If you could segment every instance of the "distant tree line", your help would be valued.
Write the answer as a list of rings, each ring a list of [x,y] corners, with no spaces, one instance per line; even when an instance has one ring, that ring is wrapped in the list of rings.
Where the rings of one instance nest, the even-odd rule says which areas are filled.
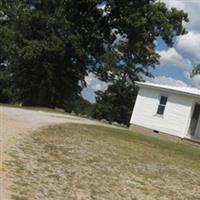
[[[159,62],[159,56],[156,51],[155,41],[158,37],[162,38],[168,46],[173,46],[173,37],[187,33],[182,23],[188,20],[187,14],[180,10],[174,8],[168,9],[165,4],[154,0],[55,0],[2,0],[0,3],[0,101],[7,103],[21,103],[22,105],[56,107],[64,108],[68,112],[75,110],[81,113],[86,107],[86,112],[99,119],[104,118],[110,121],[116,121],[120,123],[128,124],[136,95],[137,91],[134,82],[136,80],[141,80],[143,76],[151,76],[149,69],[155,67]],[[97,91],[97,101],[95,105],[92,105],[81,97],[81,91],[86,86],[85,79],[86,75],[91,72],[96,75],[99,79],[110,83],[108,89],[104,92]]]

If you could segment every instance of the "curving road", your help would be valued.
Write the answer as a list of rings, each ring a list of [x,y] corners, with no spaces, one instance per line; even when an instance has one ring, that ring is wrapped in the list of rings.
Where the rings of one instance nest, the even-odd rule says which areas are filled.
[[[1,159],[0,172],[1,179],[0,188],[0,200],[9,200],[9,194],[8,189],[10,184],[8,178],[7,179],[9,173],[4,166],[4,162],[8,157],[7,151],[10,147],[14,145],[23,137],[30,132],[42,127],[55,124],[68,123],[73,123],[99,125],[113,127],[113,126],[106,124],[101,123],[97,121],[90,120],[83,118],[75,116],[64,114],[53,113],[51,112],[37,111],[24,109],[8,107],[1,106],[0,109],[0,161]]]

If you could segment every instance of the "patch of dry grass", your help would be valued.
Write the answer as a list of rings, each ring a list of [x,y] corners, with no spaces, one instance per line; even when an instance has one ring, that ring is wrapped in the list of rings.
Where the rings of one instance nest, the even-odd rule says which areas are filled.
[[[0,103],[0,106],[4,107],[17,108],[28,110],[39,111],[47,112],[52,113],[58,113],[65,114],[65,112],[61,111],[60,111],[57,109],[50,108],[46,107],[42,107],[30,106],[23,106],[19,104],[14,104]]]
[[[17,200],[35,200],[39,199],[58,200],[72,200],[81,199],[88,200],[92,199],[96,200],[111,199],[117,200],[121,199],[132,200],[165,200],[200,199],[200,149],[186,144],[176,144],[175,142],[159,139],[155,137],[138,134],[127,131],[96,126],[66,124],[52,127],[36,132],[29,136],[19,143],[17,147],[13,148],[10,153],[12,159],[7,163],[13,183],[12,188],[12,199]]]

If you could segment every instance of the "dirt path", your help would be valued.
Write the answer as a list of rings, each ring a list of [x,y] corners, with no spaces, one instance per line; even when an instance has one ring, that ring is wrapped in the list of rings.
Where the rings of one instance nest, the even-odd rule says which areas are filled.
[[[91,124],[97,125],[110,126],[109,125],[79,117],[64,114],[60,114],[40,111],[36,111],[16,108],[6,107],[1,106],[0,109],[0,146],[1,144],[0,153],[0,162],[1,160],[0,171],[1,180],[0,187],[0,200],[10,200],[8,191],[9,185],[9,181],[7,177],[9,173],[4,166],[4,163],[8,157],[7,153],[6,153],[9,148],[14,145],[25,135],[30,133],[30,132],[42,127],[54,124],[68,123]]]

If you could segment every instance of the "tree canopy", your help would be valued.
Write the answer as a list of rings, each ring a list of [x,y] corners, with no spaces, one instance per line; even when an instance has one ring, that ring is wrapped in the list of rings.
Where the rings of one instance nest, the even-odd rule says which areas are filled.
[[[196,66],[193,70],[191,76],[192,77],[196,76],[200,74],[200,64],[196,65]]]
[[[173,37],[187,33],[182,22],[188,21],[187,14],[180,10],[174,8],[168,9],[165,4],[154,0],[76,0],[16,0],[12,1],[8,0],[2,0],[0,3],[0,33],[1,71],[4,71],[9,77],[12,84],[14,99],[26,105],[31,105],[55,107],[64,107],[75,99],[80,96],[81,89],[86,86],[84,79],[88,72],[94,73],[101,79],[105,81],[113,81],[122,74],[126,74],[127,71],[132,77],[138,78],[138,74],[142,74],[149,75],[149,67],[155,67],[159,62],[159,56],[156,52],[155,39],[160,37],[165,41],[167,45],[173,46]]]

